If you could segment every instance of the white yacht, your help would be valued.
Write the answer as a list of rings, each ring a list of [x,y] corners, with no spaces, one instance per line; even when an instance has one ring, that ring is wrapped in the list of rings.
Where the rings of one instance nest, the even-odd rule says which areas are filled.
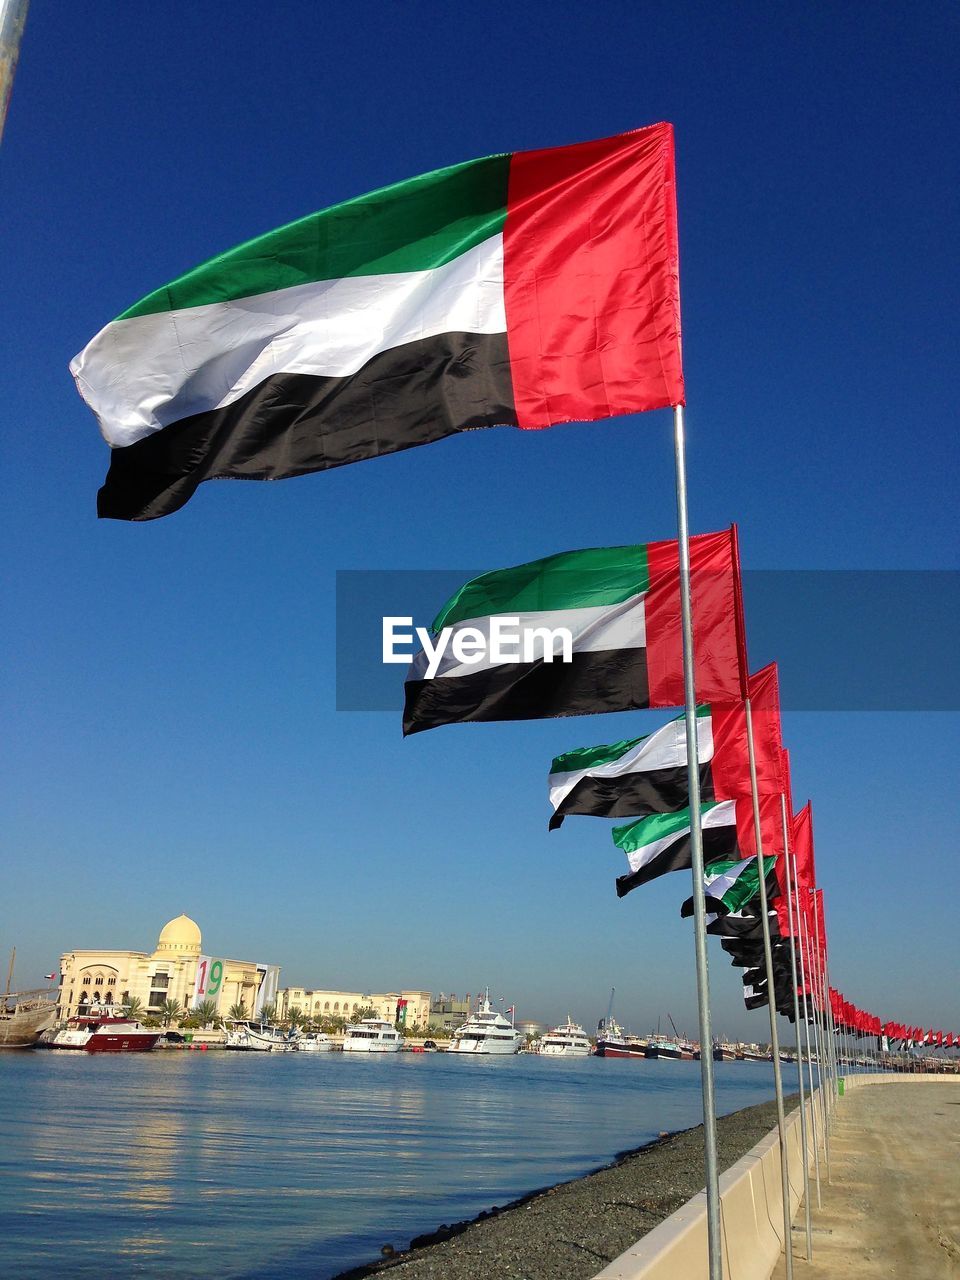
[[[476,1011],[454,1032],[449,1053],[497,1054],[518,1054],[524,1038],[505,1016],[493,1010],[487,992]]]
[[[329,1036],[322,1032],[300,1034],[294,1041],[297,1051],[310,1053],[329,1051],[333,1049],[333,1043]]]
[[[348,1025],[345,1029],[343,1047],[343,1052],[398,1052],[402,1045],[402,1036],[389,1021],[373,1018],[363,1020],[357,1024]]]
[[[557,1027],[542,1037],[538,1053],[549,1056],[580,1057],[591,1055],[592,1046],[589,1038],[582,1027],[573,1023],[568,1013],[566,1024]]]

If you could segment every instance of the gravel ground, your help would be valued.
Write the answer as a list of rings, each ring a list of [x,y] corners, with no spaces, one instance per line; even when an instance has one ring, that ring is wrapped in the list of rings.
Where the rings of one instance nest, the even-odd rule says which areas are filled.
[[[540,1191],[469,1223],[440,1228],[429,1244],[425,1236],[408,1253],[345,1273],[339,1280],[358,1280],[362,1277],[389,1272],[389,1280],[560,1280],[587,1280],[703,1188],[703,1125],[659,1139],[638,1151],[624,1154],[613,1164],[587,1176]],[[722,1117],[718,1122],[718,1150],[721,1171],[731,1166],[776,1126],[776,1105],[772,1101]],[[785,1100],[788,1113],[798,1104],[795,1095]]]

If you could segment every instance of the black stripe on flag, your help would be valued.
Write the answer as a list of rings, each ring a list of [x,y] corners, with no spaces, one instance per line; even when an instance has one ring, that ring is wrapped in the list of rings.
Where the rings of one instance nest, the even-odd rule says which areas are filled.
[[[97,497],[100,517],[136,520],[154,519],[180,509],[204,480],[222,478],[265,480],[287,478],[328,469],[433,442],[466,429],[517,424],[506,334],[445,333],[380,352],[356,373],[342,378],[278,372],[227,406],[182,419],[126,447],[113,449],[107,478]]]

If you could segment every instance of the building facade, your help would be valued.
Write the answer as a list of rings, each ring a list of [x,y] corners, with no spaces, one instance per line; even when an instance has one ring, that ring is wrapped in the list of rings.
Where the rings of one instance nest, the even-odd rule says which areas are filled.
[[[184,914],[165,924],[153,952],[88,949],[68,951],[61,956],[58,1013],[61,1018],[73,1017],[79,1010],[98,1004],[123,1003],[135,997],[140,1000],[142,1013],[159,1017],[165,1001],[176,1001],[186,1011],[200,998],[211,999],[222,1016],[234,1005],[242,1003],[252,1013],[275,988],[279,970],[276,966],[202,955],[202,934],[197,923]]]
[[[451,1032],[461,1026],[470,1014],[471,1008],[471,999],[469,993],[461,1000],[453,993],[446,995],[441,992],[431,1005],[429,1020],[430,1026],[442,1028],[444,1031]]]
[[[288,987],[278,992],[277,1003],[278,1014],[282,1019],[296,1006],[304,1016],[317,1021],[342,1018],[350,1023],[361,1009],[372,1008],[376,1016],[392,1023],[396,1021],[399,1001],[406,1001],[406,1005],[401,1007],[401,1020],[408,1029],[426,1029],[430,1020],[431,992],[407,990],[384,993],[369,993]]]

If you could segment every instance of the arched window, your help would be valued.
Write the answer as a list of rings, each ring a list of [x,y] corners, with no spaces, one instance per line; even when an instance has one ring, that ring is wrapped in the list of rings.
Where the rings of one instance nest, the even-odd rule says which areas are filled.
[[[97,986],[101,986],[104,984],[104,980],[103,975],[97,975],[94,980],[94,984]]]
[[[339,1011],[339,1002],[335,1002],[333,1008],[334,1006],[334,1012]]]
[[[81,1005],[88,1003],[88,993],[86,989],[81,991],[80,998],[78,1003]]]
[[[330,1009],[330,1003],[331,1002],[327,1001],[324,1004],[324,1011],[329,1011]]]
[[[107,978],[107,986],[114,986],[116,982],[116,978],[115,975],[109,975]]]
[[[320,1010],[321,1006],[321,1002],[318,1000],[314,1002],[314,1008],[315,1012]]]

